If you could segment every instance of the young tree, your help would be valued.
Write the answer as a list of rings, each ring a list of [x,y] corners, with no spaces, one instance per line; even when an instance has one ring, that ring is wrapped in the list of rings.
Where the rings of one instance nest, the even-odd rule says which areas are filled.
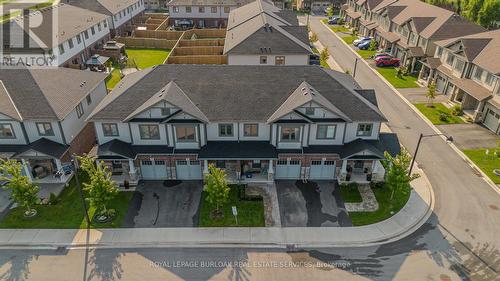
[[[29,177],[21,173],[23,169],[22,164],[17,161],[13,160],[4,160],[0,159],[0,181],[4,181],[8,183],[3,188],[11,190],[11,197],[17,204],[26,208],[25,216],[33,216],[37,214],[36,210],[32,208],[38,201],[38,193],[40,189],[38,185],[30,181]]]
[[[326,63],[327,59],[328,61],[329,56],[330,56],[328,47],[325,47],[322,51],[321,49],[320,56],[320,60]]]
[[[394,157],[390,155],[387,151],[384,154],[385,159],[382,164],[386,170],[386,186],[391,189],[391,195],[390,200],[392,201],[395,192],[410,188],[410,182],[415,179],[421,175],[415,174],[409,175],[409,169],[411,162],[412,158],[406,149],[403,148],[399,154]]]
[[[377,48],[377,41],[373,39],[370,41],[369,50],[371,51],[375,51]]]
[[[228,201],[229,197],[230,188],[228,186],[224,170],[218,168],[213,165],[209,165],[209,173],[205,175],[205,183],[204,189],[207,193],[206,199],[210,204],[215,205],[215,210],[211,211],[216,215],[224,215],[219,208]]]
[[[318,38],[316,33],[312,32],[309,38],[310,42],[314,43],[318,41]]]
[[[428,99],[428,105],[426,106],[431,107],[433,103],[433,102],[436,97],[436,85],[435,81],[432,81],[428,86],[428,87],[427,91],[426,96]]]
[[[115,198],[119,191],[115,182],[111,180],[111,173],[108,168],[109,167],[104,166],[102,161],[96,163],[96,157],[91,157],[86,155],[77,157],[80,167],[89,177],[89,183],[83,183],[84,189],[88,195],[87,199],[96,210],[96,213],[100,215],[109,216],[110,212],[107,207],[110,201]]]

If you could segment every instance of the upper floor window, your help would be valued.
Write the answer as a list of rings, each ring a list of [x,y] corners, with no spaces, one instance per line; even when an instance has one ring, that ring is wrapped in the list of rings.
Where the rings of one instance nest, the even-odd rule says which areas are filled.
[[[276,56],[275,59],[275,65],[284,65],[285,63],[285,56]]]
[[[103,133],[105,137],[108,137],[119,136],[119,133],[118,128],[116,123],[103,123],[102,126]]]
[[[438,46],[436,52],[436,56],[440,58],[441,57],[443,52],[443,48]]]
[[[474,78],[478,80],[481,80],[482,79],[483,69],[480,68],[476,66],[476,69],[474,74]]]
[[[448,52],[446,61],[449,66],[453,66],[454,60],[455,60],[455,56],[452,53]]]
[[[95,29],[93,25],[91,28],[91,34],[94,35],[95,33]]]
[[[205,11],[205,7],[201,6],[199,8],[199,13],[204,13]]]
[[[217,13],[217,7],[211,7],[211,13]]]
[[[81,35],[79,34],[76,36],[77,44],[81,44]]]
[[[299,141],[300,127],[298,126],[285,126],[281,127],[281,141],[288,142],[295,142]]]
[[[64,46],[65,45],[61,44],[59,46],[59,52],[61,55],[64,54],[65,51]]]
[[[107,20],[104,20],[103,23],[104,28],[107,28]]]
[[[87,105],[90,105],[92,102],[91,94],[90,94],[86,96],[86,99]]]
[[[373,125],[369,123],[367,124],[359,124],[358,127],[357,132],[357,136],[371,136],[373,127]]]
[[[254,137],[258,136],[258,124],[244,124],[244,136],[247,137]]]
[[[462,70],[464,66],[464,61],[457,59],[455,62],[454,69],[457,71],[462,71]]]
[[[230,11],[230,7],[224,7],[224,13],[229,13]]]
[[[310,116],[315,114],[315,108],[313,107],[306,107],[305,110],[305,114]]]
[[[176,126],[176,133],[177,141],[180,142],[195,142],[196,140],[195,136],[196,138],[195,128],[194,126]]]
[[[79,103],[76,108],[76,112],[79,119],[80,118],[84,115],[84,111],[82,103]]]
[[[233,124],[219,124],[219,137],[232,137],[233,135]]]
[[[102,23],[98,23],[97,25],[99,33],[101,30],[102,32],[101,24]]]
[[[11,138],[15,138],[15,135],[11,124],[5,123],[4,124],[0,124],[0,138],[7,139]]]
[[[267,64],[267,56],[260,56],[260,64]]]
[[[54,136],[54,131],[50,122],[37,122],[36,125],[40,136]]]
[[[86,30],[85,29],[84,34],[85,39],[88,39],[89,37],[88,31]]]
[[[161,115],[165,116],[169,116],[171,113],[171,112],[170,108],[161,108]]]
[[[159,126],[157,125],[149,125],[142,124],[144,125],[139,125],[140,138],[143,139],[160,139]]]
[[[492,86],[493,84],[494,79],[493,75],[489,72],[487,72],[485,80],[485,82],[488,86]]]
[[[179,7],[174,6],[173,8],[173,12],[176,13],[180,12],[179,11]]]
[[[187,6],[185,7],[186,13],[191,13],[192,11],[192,7],[191,6]]]
[[[113,16],[115,21],[119,20],[118,19],[117,15],[115,15]]]
[[[336,130],[336,125],[318,125],[317,132],[317,139],[333,139],[335,138]]]
[[[71,50],[74,46],[73,41],[71,37],[68,41],[69,47]]]

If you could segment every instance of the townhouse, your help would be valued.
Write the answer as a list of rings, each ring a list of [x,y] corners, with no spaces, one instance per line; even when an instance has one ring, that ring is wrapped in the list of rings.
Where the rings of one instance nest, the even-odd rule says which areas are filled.
[[[309,10],[316,13],[324,13],[325,9],[329,8],[330,7],[339,8],[343,2],[344,1],[336,0],[317,0],[311,1],[297,0],[296,5],[297,9],[305,10]]]
[[[482,27],[470,22],[453,12],[421,1],[413,0],[349,0],[343,10],[343,14],[351,25],[359,30],[361,35],[374,36],[380,47],[388,51],[394,56],[400,58],[403,64],[410,66],[410,70],[414,72],[419,71],[424,58],[433,56],[436,48],[435,41],[486,31]]]
[[[130,35],[133,30],[133,26],[138,17],[142,16],[145,9],[145,5],[144,0],[65,0],[66,3],[88,10],[107,15],[108,17],[108,23],[111,33],[111,37],[119,36]]]
[[[207,27],[212,28],[223,28],[227,26],[227,21],[230,11],[252,2],[252,0],[175,0],[171,0],[166,5],[169,9],[170,25],[177,27],[190,27],[203,28]]]
[[[188,180],[201,180],[210,163],[225,170],[230,181],[257,181],[268,182],[277,179],[337,179],[341,181],[362,181],[383,180],[385,171],[380,161],[385,150],[394,155],[399,152],[400,146],[396,134],[380,133],[381,123],[387,121],[378,108],[374,90],[359,89],[356,83],[349,75],[315,66],[246,66],[224,65],[158,65],[126,76],[120,83],[98,106],[87,120],[94,122],[98,141],[97,155],[112,171],[116,181],[128,180],[132,183],[140,179],[159,180],[173,179]]]
[[[107,93],[105,82],[106,74],[100,73],[63,68],[50,68],[46,69],[36,68],[22,69],[0,69],[0,158],[17,159],[23,163],[25,174],[40,183],[66,182],[70,178],[63,173],[69,171],[64,168],[70,160],[72,153],[81,154],[86,153],[94,146],[96,137],[93,125],[85,122],[89,114],[104,97]]]
[[[309,64],[309,56],[312,52],[309,44],[308,31],[306,26],[300,26],[295,13],[290,10],[281,10],[270,3],[262,0],[258,0],[232,11],[229,16],[224,48],[223,54],[227,55],[229,65],[305,65]]]
[[[500,61],[498,57],[500,45],[500,29],[436,42],[437,47],[434,58],[430,58],[425,62],[418,78],[426,84],[435,81],[437,91],[446,95],[454,103],[460,104],[466,115],[470,116],[474,122],[482,123],[496,134],[500,134],[499,124],[500,116]]]
[[[94,50],[99,48],[109,40],[110,34],[108,20],[108,16],[66,4],[62,3],[36,11],[24,16],[20,16],[10,21],[8,28],[4,28],[3,32],[4,43],[2,52],[3,58],[9,58],[15,64],[19,64],[23,61],[25,65],[40,66],[58,66],[82,68],[84,64],[92,55]]]

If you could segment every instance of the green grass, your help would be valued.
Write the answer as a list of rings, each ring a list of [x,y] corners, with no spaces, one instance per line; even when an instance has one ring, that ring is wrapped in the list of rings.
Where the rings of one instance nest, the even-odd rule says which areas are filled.
[[[352,45],[353,41],[357,39],[358,37],[359,36],[355,36],[349,35],[350,36],[341,37],[343,41],[344,40],[348,45]]]
[[[8,13],[0,17],[0,24],[2,24],[5,22],[9,21],[9,20],[18,16],[21,15],[21,11],[14,11],[16,12]],[[39,10],[46,7],[52,6],[54,2],[54,0],[50,0],[48,1],[31,6],[31,7],[28,8],[33,11]],[[8,3],[12,1],[10,0],[6,0],[4,1],[0,1],[0,5],[3,5]]]
[[[456,116],[451,115],[451,110],[440,103],[433,103],[431,108],[427,103],[418,103],[420,104],[415,104],[416,108],[426,116],[432,123],[437,125],[442,124],[456,124],[465,123],[462,119]],[[445,121],[440,119],[440,114],[444,114],[448,116]]]
[[[320,60],[320,65],[324,68],[330,69],[330,67],[326,61],[324,60]]]
[[[397,71],[396,68],[392,67],[376,67],[376,70],[387,80],[396,88],[415,88],[420,86],[415,82],[417,81],[417,77],[412,75],[404,76],[400,78],[396,76]]]
[[[361,57],[365,59],[369,59],[373,57],[373,55],[377,52],[374,50],[375,51],[367,50],[358,50],[360,49],[356,50],[356,51]]]
[[[313,53],[318,54],[319,54],[319,50],[317,48],[313,47],[312,48]]]
[[[117,83],[121,81],[121,74],[120,70],[115,68],[109,75],[106,79],[106,87],[111,90],[112,89],[116,86]]]
[[[83,207],[79,193],[75,183],[75,179],[72,179],[69,186],[65,188],[59,196],[59,202],[54,205],[38,205],[35,207],[38,212],[37,216],[28,219],[23,216],[25,208],[16,208],[10,211],[0,223],[0,228],[62,228],[66,229],[71,228],[86,228],[87,224],[84,216]],[[107,207],[116,210],[116,218],[112,221],[108,223],[91,223],[91,228],[111,228],[120,227],[122,223],[130,201],[134,192],[120,192],[114,200]],[[95,208],[90,207],[89,214],[91,220],[95,212]],[[85,180],[83,176],[80,179]]]
[[[326,24],[327,24],[331,30],[335,32],[350,33],[351,31],[350,29],[342,25],[328,25],[328,21],[328,19],[323,19],[322,22]]]
[[[356,184],[356,187],[352,187],[347,185],[341,185],[340,188],[341,188],[341,192],[342,200],[346,203],[359,203],[363,201]]]
[[[349,216],[351,219],[354,226],[359,226],[371,224],[379,222],[384,220],[394,215],[405,205],[409,198],[410,194],[410,188],[394,194],[394,197],[392,201],[390,200],[391,192],[388,188],[382,187],[375,187],[373,191],[379,204],[379,209],[374,212],[349,212]]]
[[[215,209],[213,205],[206,201],[205,197],[206,195],[205,191],[203,191],[201,199],[202,200],[200,210],[199,227],[232,227],[236,226],[247,227],[265,227],[263,200],[253,201],[247,201],[239,200],[237,186],[235,185],[230,185],[231,191],[230,189],[229,202],[222,207],[224,215],[222,219],[217,220],[211,219],[211,211]],[[232,213],[232,206],[236,206],[238,211],[238,226],[236,222]]]
[[[139,69],[144,69],[156,65],[162,64],[165,60],[170,52],[170,49],[153,49],[131,48],[127,48],[126,51],[129,61],[135,61],[135,63]]]
[[[494,169],[500,169],[500,156],[494,155],[495,149],[493,148],[488,150],[490,154],[486,155],[486,149],[482,149],[466,150],[463,151],[475,164],[479,166],[484,173],[487,174],[490,179],[496,184],[500,184],[500,176],[495,175],[493,172]],[[497,154],[500,155],[500,149],[497,149]]]

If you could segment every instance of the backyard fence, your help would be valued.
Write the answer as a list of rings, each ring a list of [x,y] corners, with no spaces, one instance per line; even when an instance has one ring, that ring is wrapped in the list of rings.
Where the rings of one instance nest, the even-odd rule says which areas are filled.
[[[208,56],[200,55],[193,56],[189,55],[191,56],[169,56],[168,61],[169,64],[227,64],[227,56],[225,55],[206,55]]]
[[[198,55],[222,55],[224,47],[220,46],[212,47],[181,47],[177,46],[172,50],[172,54],[170,55],[177,56]]]
[[[177,42],[177,40],[169,40],[149,38],[126,37],[117,37],[116,40],[118,42],[123,43],[127,46],[125,47],[140,48],[151,48],[168,49],[172,49],[175,45]]]

